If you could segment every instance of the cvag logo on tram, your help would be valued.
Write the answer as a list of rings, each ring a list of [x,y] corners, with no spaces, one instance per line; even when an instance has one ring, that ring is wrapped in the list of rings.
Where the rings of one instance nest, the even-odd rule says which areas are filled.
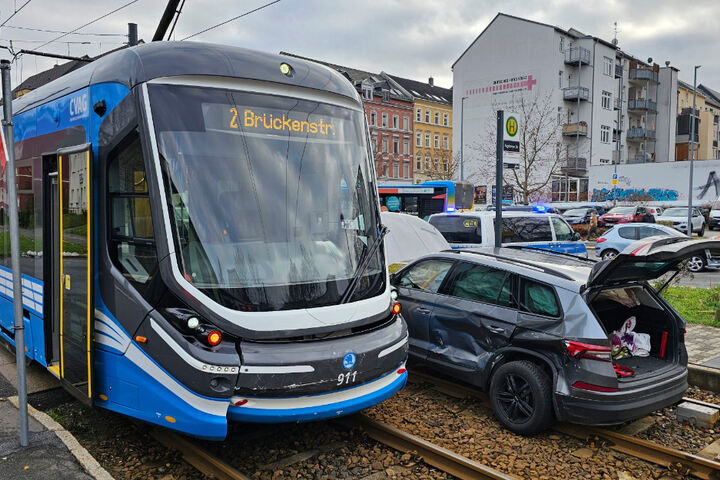
[[[88,116],[88,105],[89,107],[88,93],[86,92],[78,95],[70,99],[69,104],[69,113],[70,121],[71,121]]]

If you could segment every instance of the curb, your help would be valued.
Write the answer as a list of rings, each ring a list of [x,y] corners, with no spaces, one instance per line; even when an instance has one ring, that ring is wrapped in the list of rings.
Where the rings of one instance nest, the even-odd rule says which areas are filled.
[[[720,393],[720,369],[708,367],[696,364],[688,364],[687,368],[688,370],[688,383],[695,386],[718,393]]]
[[[63,443],[74,456],[88,474],[97,480],[115,480],[97,461],[74,437],[71,433],[66,430],[58,423],[45,413],[37,410],[28,403],[28,413],[48,430],[53,432]],[[19,408],[17,396],[13,396],[6,399],[17,408]]]

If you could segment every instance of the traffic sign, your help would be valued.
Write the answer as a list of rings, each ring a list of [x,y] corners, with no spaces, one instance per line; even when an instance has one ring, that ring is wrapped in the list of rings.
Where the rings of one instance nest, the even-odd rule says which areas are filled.
[[[520,125],[517,119],[517,115],[508,112],[503,129],[503,151],[507,153],[516,154],[520,152],[520,143],[517,139],[520,128]]]
[[[618,183],[618,182],[617,178],[613,178],[612,181],[612,185],[617,185]]]
[[[510,169],[517,169],[519,168],[519,164],[517,163],[503,163],[503,168]]]

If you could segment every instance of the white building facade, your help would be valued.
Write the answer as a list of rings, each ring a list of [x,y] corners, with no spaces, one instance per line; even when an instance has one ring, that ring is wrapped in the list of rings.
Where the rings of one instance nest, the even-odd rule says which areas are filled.
[[[553,174],[550,183],[533,199],[549,201],[588,201],[592,191],[589,181],[592,166],[674,161],[677,77],[677,69],[639,61],[618,49],[615,44],[582,33],[499,13],[453,65],[454,86],[453,91],[453,153],[463,157],[465,178],[490,192],[494,181],[478,166],[489,161],[477,144],[487,143],[496,109],[513,110],[521,97],[528,102],[550,103],[558,136],[543,155],[556,158],[555,168],[533,173],[540,178]],[[486,195],[486,203],[492,202],[492,195]]]

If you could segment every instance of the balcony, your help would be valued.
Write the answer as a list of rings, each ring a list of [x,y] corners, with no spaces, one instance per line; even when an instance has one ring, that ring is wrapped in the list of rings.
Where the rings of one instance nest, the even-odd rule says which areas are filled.
[[[587,165],[587,159],[582,157],[571,157],[561,161],[560,168],[561,172],[566,174],[573,175],[586,175],[588,170]]]
[[[591,52],[589,49],[581,47],[571,47],[565,51],[565,64],[576,65],[585,64],[589,65],[591,61]]]
[[[655,153],[648,153],[644,154],[641,152],[628,157],[627,164],[634,164],[651,163],[655,162]]]
[[[574,136],[578,135],[587,136],[588,129],[587,122],[582,121],[578,123],[567,123],[563,125],[562,132],[563,135]]]
[[[656,131],[653,129],[647,129],[639,127],[633,127],[628,130],[627,135],[627,139],[630,141],[643,141],[647,140],[654,141],[656,137]]]
[[[713,140],[712,145],[713,147],[717,148],[718,146],[718,140]]]
[[[681,115],[687,115],[689,116],[693,114],[694,111],[694,117],[699,117],[700,113],[700,112],[697,108],[695,109],[688,107],[687,108],[683,108],[681,111]]]
[[[644,99],[632,99],[628,101],[628,110],[633,111],[642,111],[657,112],[657,107],[656,103],[650,100]]]
[[[623,75],[623,66],[621,65],[615,65],[615,78],[621,78]]]
[[[632,81],[643,81],[641,82],[649,81],[654,83],[658,83],[658,74],[654,71],[649,69],[641,68],[631,68],[629,71],[629,80]]]
[[[586,87],[581,87],[575,86],[573,87],[567,87],[563,89],[563,96],[564,100],[569,101],[575,101],[579,100],[584,101],[589,101],[589,89]]]
[[[691,135],[688,133],[680,133],[676,135],[676,143],[679,144],[690,143]],[[693,143],[698,144],[699,142],[699,133],[695,131],[695,139]]]

